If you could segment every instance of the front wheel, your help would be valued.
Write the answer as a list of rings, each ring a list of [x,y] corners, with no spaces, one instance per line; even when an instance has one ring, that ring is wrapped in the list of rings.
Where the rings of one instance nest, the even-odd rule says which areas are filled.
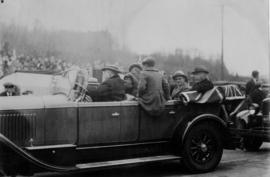
[[[223,153],[223,145],[220,131],[215,124],[206,123],[202,123],[197,125],[191,128],[191,129],[187,134],[184,141],[182,153],[184,166],[185,165],[191,172],[206,172],[211,171],[216,168],[220,161]]]

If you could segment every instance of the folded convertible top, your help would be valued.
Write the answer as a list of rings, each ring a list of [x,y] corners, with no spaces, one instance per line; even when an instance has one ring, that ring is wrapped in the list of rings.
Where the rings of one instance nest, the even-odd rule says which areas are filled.
[[[181,100],[185,103],[193,102],[198,103],[220,103],[225,100],[229,100],[244,99],[245,97],[244,95],[236,85],[226,85],[224,86],[217,86],[203,94],[199,93],[196,91],[192,91],[182,92],[180,95]]]

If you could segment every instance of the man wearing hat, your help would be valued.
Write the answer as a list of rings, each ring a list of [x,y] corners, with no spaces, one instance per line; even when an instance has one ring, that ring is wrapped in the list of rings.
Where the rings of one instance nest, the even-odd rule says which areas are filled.
[[[121,73],[121,72],[117,66],[111,65],[109,66],[107,66],[102,69],[103,73],[103,80],[104,80],[95,91],[91,91],[90,94],[91,98],[95,101],[121,101],[125,99],[125,90],[124,81],[120,78],[119,73]]]
[[[257,70],[253,70],[251,75],[252,77],[246,84],[246,94],[247,96],[251,94],[254,90],[260,87],[259,76],[259,72]]]
[[[213,83],[209,80],[208,76],[209,72],[204,66],[197,66],[199,67],[195,67],[194,71],[192,73],[194,80],[195,83],[194,84],[191,89],[192,91],[196,91],[203,94],[204,93],[209,90],[213,88],[214,87]]]
[[[157,116],[161,114],[165,106],[166,100],[169,100],[170,98],[169,84],[168,83],[164,78],[162,74],[156,69],[154,68],[155,66],[155,61],[153,57],[148,57],[144,59],[142,63],[143,67],[143,71],[141,72],[141,76],[138,87],[139,103],[145,111],[149,113],[149,115],[153,116]]]
[[[4,83],[4,85],[5,91],[1,93],[0,92],[0,96],[16,96],[20,95],[20,91],[19,87],[12,83],[8,82]]]
[[[190,89],[188,83],[188,79],[186,75],[185,75],[183,71],[179,70],[175,72],[172,77],[175,83],[175,86],[173,90],[172,91],[171,95],[172,99],[178,99],[178,97],[179,93],[180,93],[184,91],[188,91]]]

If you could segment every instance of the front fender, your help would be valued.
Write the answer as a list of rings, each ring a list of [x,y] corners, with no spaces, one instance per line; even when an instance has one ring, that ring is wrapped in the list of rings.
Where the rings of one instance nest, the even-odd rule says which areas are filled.
[[[192,127],[200,122],[205,121],[209,121],[214,122],[221,126],[222,128],[226,128],[227,127],[226,122],[219,117],[213,114],[202,114],[200,115],[199,115],[194,118],[190,121],[189,121],[184,129],[181,139],[182,143],[183,143],[187,134],[192,128]]]
[[[75,167],[61,167],[48,164],[41,161],[25,151],[12,142],[6,137],[0,133],[0,173],[2,173],[5,175],[10,175],[25,174],[26,169],[31,171],[34,169],[57,172],[70,172],[75,171],[78,169]]]

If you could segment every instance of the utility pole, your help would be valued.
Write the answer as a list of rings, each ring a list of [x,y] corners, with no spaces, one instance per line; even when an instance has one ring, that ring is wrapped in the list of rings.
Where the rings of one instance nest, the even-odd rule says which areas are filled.
[[[224,80],[224,28],[223,30],[224,26],[224,5],[222,5],[221,8],[221,80]]]

